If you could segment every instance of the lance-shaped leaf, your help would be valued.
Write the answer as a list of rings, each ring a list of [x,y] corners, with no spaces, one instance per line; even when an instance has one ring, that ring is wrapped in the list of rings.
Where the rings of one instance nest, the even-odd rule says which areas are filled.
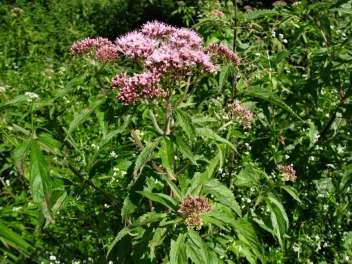
[[[203,138],[204,139],[209,139],[214,141],[217,142],[223,143],[227,145],[232,148],[232,149],[236,151],[236,149],[234,145],[231,142],[224,138],[220,136],[215,132],[209,128],[197,128],[196,131],[197,135]]]
[[[216,156],[210,161],[205,171],[201,173],[196,173],[192,181],[191,185],[188,189],[187,192],[187,194],[191,194],[192,193],[197,189],[199,189],[202,185],[206,183],[212,178],[213,174],[219,163],[221,155],[220,152],[217,152]]]
[[[165,168],[170,179],[175,179],[174,168],[174,151],[173,144],[169,139],[165,138],[164,137],[161,141],[161,143],[159,151],[159,155],[161,159],[163,167]]]
[[[134,177],[138,177],[144,167],[149,160],[151,159],[154,152],[154,149],[158,146],[159,142],[159,140],[156,141],[152,142],[151,142],[146,145],[138,156],[135,163],[134,171],[133,173]]]
[[[45,215],[47,219],[51,218],[50,213],[51,206],[50,203],[50,198],[53,186],[52,185],[52,181],[49,175],[47,163],[43,154],[38,144],[34,143],[31,145],[30,162],[30,187],[33,201],[41,206]]]
[[[186,264],[188,263],[186,253],[186,248],[185,243],[186,235],[184,234],[179,234],[179,235],[176,241],[172,240],[171,242],[170,255],[170,264]]]
[[[179,125],[180,125],[183,130],[187,135],[190,138],[194,137],[195,133],[193,126],[191,125],[192,123],[190,119],[183,111],[179,110],[178,109],[175,113],[176,120],[178,124]]]
[[[0,221],[0,241],[2,241],[6,246],[9,245],[14,248],[24,253],[24,254],[28,254],[29,250],[31,247],[31,245],[21,237],[21,235],[15,232],[10,228],[7,226],[5,222]]]
[[[300,120],[301,121],[303,121],[301,117],[298,115],[284,102],[275,94],[272,92],[268,90],[258,89],[246,89],[241,91],[243,95],[251,97],[265,101],[282,109],[288,112],[296,118]]]
[[[239,205],[235,199],[233,192],[224,185],[218,181],[216,180],[211,180],[211,181],[204,185],[204,191],[214,196],[215,199],[221,203],[229,207],[240,216],[241,216],[241,210]]]
[[[70,123],[68,131],[69,134],[73,132],[74,130],[88,119],[93,111],[99,106],[103,103],[104,103],[105,99],[99,99],[95,101],[89,106],[90,107],[84,109],[79,113],[77,113],[74,117],[73,121]]]

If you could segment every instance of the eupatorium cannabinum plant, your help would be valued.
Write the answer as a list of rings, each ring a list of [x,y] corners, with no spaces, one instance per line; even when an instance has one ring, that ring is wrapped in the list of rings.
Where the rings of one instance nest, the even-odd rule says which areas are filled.
[[[134,168],[126,174],[129,192],[121,209],[121,215],[127,225],[120,231],[109,247],[108,258],[112,259],[115,251],[127,243],[133,247],[137,245],[147,245],[150,252],[146,254],[133,248],[131,253],[119,257],[117,261],[151,261],[177,263],[188,263],[188,258],[197,263],[208,263],[211,258],[213,263],[220,263],[222,258],[229,260],[236,254],[241,257],[245,257],[252,262],[261,258],[262,249],[253,224],[244,217],[241,207],[236,200],[233,191],[220,181],[225,163],[230,161],[237,151],[235,145],[237,129],[251,129],[255,115],[236,99],[232,102],[222,101],[217,113],[208,112],[213,106],[209,98],[205,106],[197,108],[195,100],[197,93],[202,87],[201,83],[207,75],[216,76],[217,72],[221,72],[223,65],[239,66],[241,62],[239,56],[224,44],[214,43],[206,46],[201,36],[191,29],[176,27],[155,21],[146,23],[139,29],[119,37],[113,42],[104,38],[88,38],[74,43],[71,48],[72,55],[90,55],[107,65],[114,63],[124,69],[112,77],[111,86],[116,90],[118,99],[124,106],[133,105],[144,111],[149,116],[150,124],[131,129],[131,138],[139,152],[134,161]],[[274,208],[277,204],[274,196],[269,194],[260,201]],[[227,124],[220,124],[226,119],[218,117],[219,113],[231,117]],[[261,177],[265,174],[254,170],[251,177]],[[218,135],[224,128],[228,129],[228,135]],[[138,200],[131,201],[135,193],[140,195]],[[246,240],[249,235],[254,238],[250,243]],[[239,247],[244,248],[246,253],[239,251]],[[163,244],[165,249],[156,249]],[[241,126],[230,126],[238,122]],[[244,168],[244,174],[251,170]],[[210,250],[215,245],[216,249]]]

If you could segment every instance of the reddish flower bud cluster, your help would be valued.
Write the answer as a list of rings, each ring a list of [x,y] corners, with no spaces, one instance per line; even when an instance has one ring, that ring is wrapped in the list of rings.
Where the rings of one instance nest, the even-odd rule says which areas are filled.
[[[211,14],[212,16],[219,17],[224,17],[225,16],[223,12],[219,10],[216,10],[216,9],[212,11]]]
[[[96,58],[99,60],[105,61],[109,61],[116,60],[118,56],[118,53],[116,47],[112,42],[105,38],[99,37],[97,38],[87,38],[83,40],[75,42],[71,47],[70,52],[74,55],[82,55],[91,52],[92,50],[96,50]]]
[[[192,229],[194,228],[199,230],[201,228],[202,224],[200,217],[202,213],[208,212],[211,210],[211,206],[208,199],[204,197],[191,196],[187,196],[189,197],[184,198],[182,202],[178,211],[184,218],[185,216],[185,223],[186,221],[187,228]]]
[[[178,28],[155,21],[144,24],[140,30],[131,32],[116,39],[115,44],[104,38],[90,38],[74,43],[71,48],[71,53],[75,55],[79,55],[91,52],[92,50],[96,50],[96,58],[102,61],[115,61],[120,55],[132,59],[136,60],[141,64],[145,72],[129,76],[125,74],[120,74],[114,77],[112,83],[114,88],[118,88],[119,92],[118,98],[124,103],[132,103],[142,98],[150,98],[165,96],[165,92],[160,85],[164,77],[178,79],[191,74],[194,70],[198,70],[210,73],[216,72],[217,66],[213,64],[208,51],[204,48],[202,39],[195,31],[184,28]],[[237,65],[239,61],[238,56],[229,49],[219,45],[210,49],[210,51],[236,62]]]
[[[238,100],[236,100],[231,104],[229,104],[229,112],[231,117],[237,120],[242,124],[244,128],[251,128],[251,125],[253,121],[253,113],[249,111],[249,110],[242,106]]]
[[[216,56],[227,59],[228,60],[234,64],[238,65],[242,62],[241,61],[238,55],[233,51],[229,48],[222,44],[218,44],[214,43],[215,44],[211,44],[208,48],[208,51]]]
[[[296,173],[292,165],[278,165],[277,167],[279,171],[283,178],[283,181],[290,181],[295,182],[297,178]]]

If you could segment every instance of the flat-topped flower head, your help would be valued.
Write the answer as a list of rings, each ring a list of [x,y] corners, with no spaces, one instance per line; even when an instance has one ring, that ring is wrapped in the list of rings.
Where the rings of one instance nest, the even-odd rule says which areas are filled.
[[[158,73],[146,71],[140,74],[136,74],[132,76],[128,76],[125,74],[120,74],[114,77],[112,81],[112,86],[119,89],[119,95],[118,97],[120,101],[126,104],[133,103],[139,98],[149,98],[160,97],[165,96],[165,92],[159,87],[160,76]]]
[[[197,49],[202,49],[202,43],[203,43],[202,39],[195,31],[185,28],[179,28],[172,33],[169,40],[170,44],[176,47],[187,47]]]
[[[233,63],[233,64],[238,65],[242,62],[241,61],[239,57],[236,53],[226,46],[222,44],[218,44],[214,43],[215,44],[211,44],[208,48],[208,51],[212,54],[221,58],[227,59],[228,60]]]
[[[278,165],[277,167],[279,171],[282,176],[282,180],[285,181],[290,181],[295,182],[297,178],[296,173],[296,172],[293,167],[293,165]]]
[[[150,38],[163,38],[167,37],[177,29],[174,27],[161,22],[155,21],[151,21],[153,22],[148,22],[142,26],[141,31],[142,33]]]
[[[251,125],[253,121],[253,113],[251,112],[243,106],[242,106],[238,100],[235,100],[234,102],[228,105],[229,109],[229,112],[230,116],[242,124],[244,128],[251,128]]]
[[[148,57],[159,44],[156,40],[150,38],[140,32],[134,31],[133,31],[117,39],[116,40],[115,42],[119,51],[126,56],[134,59],[135,58],[142,58],[144,59]]]
[[[98,37],[96,38],[88,38],[78,41],[74,42],[70,49],[71,54],[76,55],[80,55],[85,54],[89,52],[94,49],[97,49],[103,46],[110,46],[114,44],[106,38]]]
[[[145,23],[139,30],[135,30],[116,39],[115,44],[104,38],[87,39],[74,43],[71,48],[71,54],[82,54],[91,52],[92,50],[96,51],[95,55],[98,60],[106,62],[116,61],[122,55],[135,61],[141,71],[131,76],[124,74],[120,74],[114,77],[112,81],[112,86],[118,89],[119,94],[118,97],[120,101],[126,104],[135,102],[141,99],[149,99],[165,96],[165,91],[162,86],[163,83],[175,83],[183,78],[202,73],[215,73],[219,67],[213,63],[211,55],[224,57],[239,65],[239,60],[238,56],[226,47],[216,44],[207,49],[204,47],[202,38],[193,30],[185,28],[179,28],[157,21]]]
[[[113,61],[117,59],[118,57],[118,51],[116,46],[114,45],[105,45],[97,49],[96,54],[96,58],[101,61]]]
[[[178,211],[185,219],[186,224],[189,229],[200,229],[202,225],[201,219],[200,218],[201,214],[208,212],[211,210],[211,206],[208,199],[206,197],[198,196],[186,196],[182,201]]]

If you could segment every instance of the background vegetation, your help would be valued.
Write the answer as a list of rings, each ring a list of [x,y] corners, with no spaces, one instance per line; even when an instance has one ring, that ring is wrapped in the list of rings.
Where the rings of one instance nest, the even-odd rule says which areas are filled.
[[[283,3],[256,5],[252,2],[232,1],[116,1],[75,1],[5,1],[0,4],[0,256],[0,263],[156,263],[184,263],[186,258],[193,263],[349,263],[352,259],[351,181],[352,177],[352,113],[351,99],[352,89],[352,30],[351,26],[352,2],[338,0],[302,1],[289,5]],[[220,41],[235,49],[242,59],[241,67],[225,65],[216,76],[200,78],[197,87],[175,116],[175,132],[160,145],[150,119],[150,106],[145,104],[127,106],[117,102],[109,80],[120,67],[113,65],[105,65],[88,58],[75,60],[69,53],[70,46],[76,40],[91,36],[103,36],[112,39],[153,18],[194,28],[208,44]],[[202,194],[212,200],[213,210],[203,218],[204,225],[200,231],[188,230],[177,213],[178,198],[163,194],[171,185],[184,197],[188,189],[201,186]],[[255,121],[249,131],[238,124],[225,119],[227,103],[236,98],[254,113]],[[150,159],[170,170],[170,159],[175,169],[181,169],[176,182],[171,184],[151,167]],[[293,183],[283,182],[277,168],[281,164],[293,164],[298,179]],[[224,16],[214,16],[213,10],[223,11]],[[162,108],[155,107],[156,114],[162,117]],[[136,142],[146,146],[147,150],[141,151]],[[255,9],[266,5],[267,9]]]

